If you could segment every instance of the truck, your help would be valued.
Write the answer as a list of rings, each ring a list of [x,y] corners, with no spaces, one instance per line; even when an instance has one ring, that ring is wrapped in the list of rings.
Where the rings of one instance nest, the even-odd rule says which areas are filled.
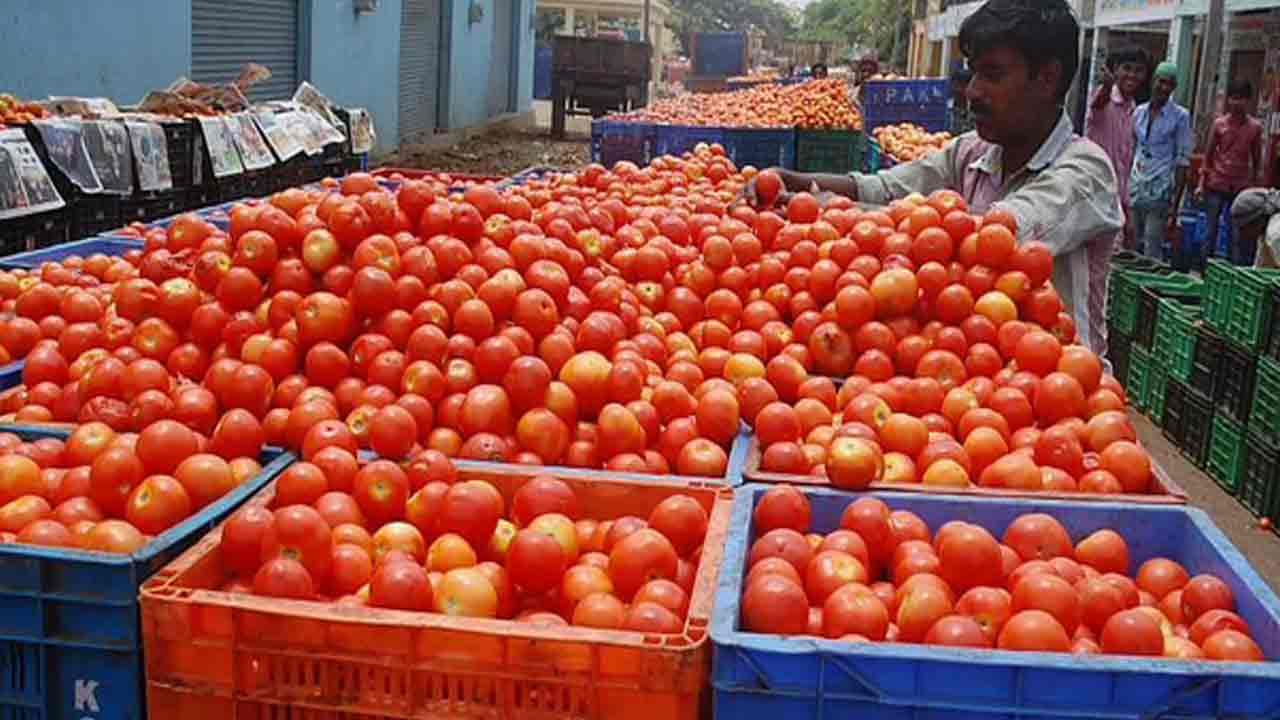
[[[553,39],[552,76],[552,136],[558,138],[565,136],[566,115],[587,115],[596,119],[615,112],[625,112],[647,105],[651,68],[652,49],[650,43],[603,37],[582,37],[559,35]]]

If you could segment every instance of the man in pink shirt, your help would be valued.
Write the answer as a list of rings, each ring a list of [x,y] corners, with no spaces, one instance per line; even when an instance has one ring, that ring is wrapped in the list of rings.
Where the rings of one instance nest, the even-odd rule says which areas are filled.
[[[874,204],[884,204],[916,192],[927,194],[943,188],[959,191],[973,212],[983,213],[996,208],[1010,212],[1017,221],[1019,242],[1044,241],[1054,255],[1053,283],[1075,323],[1080,342],[1101,355],[1106,351],[1105,298],[1110,259],[1124,222],[1110,159],[1095,142],[1075,134],[1063,104],[1077,69],[1079,26],[1065,0],[989,0],[963,23],[958,40],[973,72],[966,94],[975,119],[976,133],[967,133],[936,154],[874,174],[810,174],[775,168],[789,192],[823,190]],[[754,186],[747,186],[747,199],[755,201]]]
[[[1118,192],[1126,217],[1126,246],[1132,247],[1134,239],[1131,230],[1128,185],[1134,155],[1135,141],[1134,122],[1135,94],[1146,80],[1150,70],[1150,58],[1144,49],[1133,47],[1125,47],[1110,55],[1102,83],[1093,94],[1086,126],[1086,136],[1100,145],[1111,160],[1118,182]]]
[[[1219,218],[1225,208],[1229,208],[1237,194],[1248,187],[1261,184],[1262,125],[1258,120],[1247,115],[1253,92],[1249,82],[1237,82],[1229,86],[1225,103],[1228,112],[1215,119],[1209,138],[1199,185],[1195,194],[1205,199],[1208,222],[1208,234],[1201,252],[1202,264],[1215,253],[1218,235]],[[1253,263],[1255,250],[1252,242],[1240,237],[1230,249],[1229,258],[1236,265],[1249,265]]]

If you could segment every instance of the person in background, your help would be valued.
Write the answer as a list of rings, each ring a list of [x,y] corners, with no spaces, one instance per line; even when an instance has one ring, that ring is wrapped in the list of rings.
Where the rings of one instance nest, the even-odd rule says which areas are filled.
[[[1231,221],[1237,238],[1243,238],[1257,246],[1255,265],[1261,268],[1280,269],[1280,190],[1265,188],[1250,188],[1239,193],[1231,207]]]
[[[1177,66],[1165,61],[1155,69],[1151,101],[1138,106],[1133,115],[1133,126],[1136,142],[1129,186],[1130,217],[1134,227],[1139,249],[1151,258],[1162,259],[1163,238],[1173,229],[1185,187],[1186,177],[1194,142],[1189,111],[1172,100],[1172,95],[1177,86]]]
[[[1144,49],[1125,46],[1110,55],[1100,85],[1092,96],[1084,135],[1100,145],[1111,160],[1118,181],[1119,195],[1126,219],[1125,246],[1133,247],[1134,232],[1129,202],[1129,182],[1134,153],[1135,136],[1134,129],[1135,94],[1146,80],[1150,69],[1150,58]]]
[[[857,84],[861,85],[874,76],[879,73],[879,63],[876,57],[872,55],[867,55],[860,60],[857,67]]]
[[[1055,258],[1052,281],[1074,323],[1081,342],[1100,355],[1106,352],[1105,294],[1110,261],[1123,221],[1114,170],[1104,151],[1094,142],[1075,134],[1063,103],[1079,66],[1079,26],[1066,0],[989,0],[963,22],[958,40],[973,75],[966,92],[977,130],[953,141],[944,150],[875,174],[809,174],[774,167],[788,191],[831,192],[872,204],[885,204],[911,195],[950,188],[963,196],[973,213],[1004,210],[1016,219],[1019,242],[1039,241],[1047,244]],[[753,181],[743,191],[749,203],[759,205]]]
[[[822,63],[816,63],[812,65],[811,72],[813,79],[822,79],[828,77],[828,69],[826,64]]]
[[[1202,173],[1195,194],[1205,199],[1208,230],[1201,261],[1202,265],[1216,248],[1219,226],[1218,219],[1225,208],[1230,207],[1237,194],[1247,187],[1260,184],[1262,141],[1261,122],[1247,114],[1254,90],[1248,82],[1237,82],[1229,86],[1225,103],[1227,112],[1214,120],[1209,136]],[[1236,264],[1249,264],[1253,260],[1254,248],[1251,242],[1238,237],[1230,250],[1230,260]]]
[[[974,130],[975,125],[966,92],[967,87],[972,77],[972,72],[961,64],[954,71],[951,77],[951,96],[949,100],[949,130],[954,137]]]

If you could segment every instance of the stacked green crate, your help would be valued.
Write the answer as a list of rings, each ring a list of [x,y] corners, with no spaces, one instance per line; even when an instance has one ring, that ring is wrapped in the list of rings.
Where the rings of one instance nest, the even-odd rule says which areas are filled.
[[[1256,353],[1263,349],[1268,339],[1272,314],[1273,295],[1272,290],[1277,278],[1277,271],[1246,268],[1237,268],[1234,272],[1231,289],[1228,295],[1225,329],[1224,333],[1238,344]]]
[[[1158,306],[1155,339],[1153,347],[1153,359],[1172,376],[1184,381],[1189,379],[1193,360],[1196,338],[1194,327],[1199,317],[1199,306],[1184,305],[1172,299],[1161,299]]]
[[[1149,371],[1148,388],[1148,397],[1146,403],[1148,416],[1158,425],[1163,424],[1164,409],[1167,385],[1170,375],[1166,367],[1160,364],[1153,355],[1151,361],[1151,367]]]
[[[1217,331],[1225,333],[1230,315],[1230,301],[1237,269],[1228,262],[1215,259],[1208,262],[1204,275],[1205,287],[1203,310],[1205,321]]]
[[[1254,395],[1249,418],[1249,424],[1252,429],[1264,435],[1270,436],[1280,434],[1280,362],[1265,356],[1259,358],[1254,390]]]
[[[1139,344],[1133,343],[1130,348],[1130,353],[1126,378],[1120,379],[1128,395],[1130,404],[1139,410],[1144,411],[1149,407],[1150,379],[1151,364],[1149,352]]]
[[[1224,490],[1234,495],[1239,489],[1241,472],[1243,468],[1244,442],[1245,437],[1243,426],[1230,418],[1226,413],[1216,412],[1213,417],[1207,466],[1209,473]]]

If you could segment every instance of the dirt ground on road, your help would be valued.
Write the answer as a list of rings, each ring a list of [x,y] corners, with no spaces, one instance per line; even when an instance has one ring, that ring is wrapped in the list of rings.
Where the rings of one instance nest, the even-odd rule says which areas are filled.
[[[547,131],[535,128],[525,131],[500,129],[468,139],[456,145],[444,147],[407,146],[382,161],[385,166],[413,168],[472,174],[509,176],[534,166],[548,166],[560,168],[573,168],[589,163],[589,140],[576,136],[562,141],[551,140]]]
[[[1145,417],[1131,411],[1130,415],[1141,441],[1151,454],[1154,460],[1162,465],[1174,481],[1187,492],[1190,506],[1200,508],[1210,515],[1213,521],[1250,562],[1256,571],[1276,592],[1280,592],[1280,537],[1271,531],[1260,529],[1256,519],[1233,497],[1225,492],[1207,475],[1196,468],[1161,434],[1161,430]]]

